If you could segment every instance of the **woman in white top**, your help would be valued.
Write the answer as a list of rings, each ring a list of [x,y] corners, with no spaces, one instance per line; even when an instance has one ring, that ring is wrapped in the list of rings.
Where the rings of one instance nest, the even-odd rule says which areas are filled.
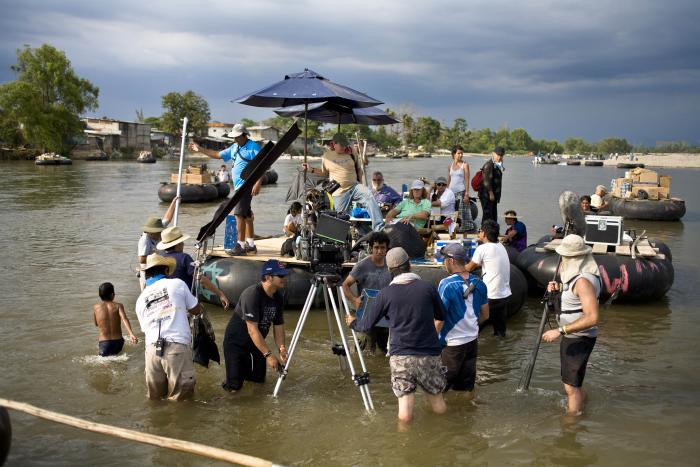
[[[302,207],[301,203],[297,202],[293,202],[291,206],[286,217],[285,218],[283,226],[283,232],[289,237],[294,237],[299,234],[300,228],[302,221],[301,213]]]
[[[467,226],[472,227],[469,222],[464,221],[472,221],[471,213],[469,205],[469,193],[470,173],[469,164],[462,162],[463,154],[463,148],[459,145],[452,147],[452,162],[449,167],[448,172],[448,188],[454,192],[455,196],[455,211],[459,211],[459,217],[462,221],[462,226],[464,228],[459,231],[468,230]]]

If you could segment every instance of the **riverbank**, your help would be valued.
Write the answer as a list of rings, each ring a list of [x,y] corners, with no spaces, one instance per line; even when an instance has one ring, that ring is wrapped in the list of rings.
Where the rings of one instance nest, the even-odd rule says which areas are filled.
[[[610,166],[614,166],[620,163],[626,163],[631,162],[644,164],[647,167],[682,168],[700,168],[700,154],[694,153],[659,153],[655,154],[634,154],[634,159],[632,162],[627,155],[605,160],[603,165]]]

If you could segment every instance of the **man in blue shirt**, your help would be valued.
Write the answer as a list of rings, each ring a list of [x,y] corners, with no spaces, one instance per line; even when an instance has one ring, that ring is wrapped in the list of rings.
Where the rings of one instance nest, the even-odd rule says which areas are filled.
[[[452,243],[442,248],[441,253],[444,258],[444,267],[451,275],[441,280],[438,290],[446,315],[439,332],[439,340],[442,347],[442,360],[447,369],[446,377],[448,389],[464,392],[467,401],[473,398],[476,375],[479,323],[488,319],[489,310],[486,284],[476,276],[469,273],[465,268],[470,259],[466,249],[461,243]]]
[[[194,142],[189,146],[193,151],[199,152],[215,159],[220,159],[226,162],[232,160],[231,172],[233,181],[234,191],[240,188],[245,180],[240,176],[248,164],[260,151],[259,144],[248,138],[249,133],[245,126],[239,123],[234,125],[231,131],[226,136],[234,139],[235,144],[219,152],[201,147]],[[252,197],[258,195],[262,180],[258,180],[250,193],[246,193],[236,206],[233,213],[236,218],[238,233],[238,242],[232,251],[232,255],[244,255],[248,253],[257,253],[257,249],[254,243],[253,213],[251,207]]]
[[[372,175],[372,194],[375,200],[384,214],[387,212],[397,204],[402,201],[402,196],[397,193],[393,188],[385,184],[384,181],[383,174],[379,171],[375,171]]]

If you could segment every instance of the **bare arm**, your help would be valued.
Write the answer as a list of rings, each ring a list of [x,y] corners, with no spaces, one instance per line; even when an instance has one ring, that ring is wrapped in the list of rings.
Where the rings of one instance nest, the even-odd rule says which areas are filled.
[[[96,313],[93,307],[93,315],[94,323],[96,327],[99,327],[97,320]]]
[[[189,147],[192,151],[200,153],[205,155],[211,158],[217,159],[221,159],[221,155],[220,157],[219,152],[220,151],[207,149],[200,146],[195,142],[191,142],[193,143],[190,143]]]
[[[487,320],[489,319],[490,312],[488,303],[486,303],[481,306],[480,311],[480,319],[479,324],[481,324]]]
[[[284,324],[280,325],[274,325],[273,330],[274,335],[274,339],[279,351],[279,356],[282,362],[282,363],[286,363],[287,359],[287,354],[285,342],[285,335]]]
[[[385,219],[385,223],[388,224],[397,216],[399,212],[396,208],[393,208],[386,214]]]
[[[203,312],[203,308],[201,304],[199,303],[192,308],[193,309],[188,309],[188,313],[194,316],[201,314]]]
[[[465,270],[469,272],[471,272],[476,269],[480,267],[481,266],[473,261],[471,261],[465,266]]]
[[[356,282],[355,278],[350,275],[349,274],[343,282],[342,288],[345,295],[348,299],[350,301],[354,304],[356,308],[359,308],[361,304],[361,298],[353,293],[350,286]]]
[[[264,355],[270,353],[266,358],[267,363],[270,368],[275,369],[277,365],[278,361],[277,357],[273,354],[259,330],[257,322],[246,321],[247,330],[250,337],[257,349]]]
[[[468,164],[467,163],[463,163],[463,167],[465,176],[465,184],[464,201],[468,201],[469,197],[470,179],[470,169]]]
[[[164,224],[169,224],[172,218],[179,198],[176,196],[171,202],[162,219]]]
[[[598,322],[599,308],[595,293],[595,290],[592,284],[584,278],[576,281],[573,292],[579,297],[582,305],[582,316],[577,320],[570,324],[566,325],[566,334],[585,330],[597,325]]]
[[[223,291],[217,288],[206,275],[202,274],[200,276],[200,282],[203,286],[205,288],[214,294],[218,296],[221,302],[224,309],[229,309],[230,303],[227,298]]]
[[[443,326],[444,322],[445,321],[435,320],[434,319],[434,324],[436,331],[437,334],[439,334]]]
[[[134,334],[130,324],[130,322],[126,314],[123,304],[119,303],[118,306],[118,311],[122,321],[129,335],[132,344],[137,344],[138,340]]]

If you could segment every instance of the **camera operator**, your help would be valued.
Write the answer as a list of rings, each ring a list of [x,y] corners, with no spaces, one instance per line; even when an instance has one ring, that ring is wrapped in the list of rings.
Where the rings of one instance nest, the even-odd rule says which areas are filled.
[[[342,284],[343,290],[349,301],[354,304],[357,310],[361,305],[361,294],[364,289],[382,290],[391,283],[391,277],[385,260],[390,241],[388,235],[383,232],[373,232],[369,237],[368,242],[370,250],[369,256],[356,263]],[[375,326],[368,332],[370,353],[374,351],[378,346],[385,355],[387,350],[388,327]],[[354,295],[350,287],[357,283],[358,295]]]
[[[283,311],[283,297],[281,291],[287,284],[286,276],[291,272],[277,260],[272,259],[263,263],[260,282],[250,286],[243,291],[226,328],[223,344],[226,369],[226,380],[223,384],[223,388],[232,392],[239,390],[245,380],[260,383],[265,382],[266,370],[265,364],[276,371],[287,362],[287,353],[285,342]],[[273,330],[274,339],[278,352],[276,356],[265,341],[271,326]]]
[[[333,201],[337,212],[349,213],[353,201],[359,202],[368,212],[372,221],[372,228],[376,231],[383,229],[384,223],[381,212],[369,188],[359,183],[361,171],[356,163],[356,159],[348,145],[348,139],[342,134],[336,132],[331,143],[332,151],[327,151],[323,156],[320,170],[305,163],[301,167],[313,174],[320,174],[338,182],[340,186],[333,194]]]
[[[149,399],[160,399],[166,397],[171,400],[180,400],[192,398],[196,381],[191,344],[192,338],[187,314],[198,315],[203,309],[183,280],[175,278],[169,279],[165,277],[175,272],[176,262],[175,258],[152,254],[147,257],[145,273],[146,287],[136,301],[135,310],[142,330],[145,334],[145,375]]]

